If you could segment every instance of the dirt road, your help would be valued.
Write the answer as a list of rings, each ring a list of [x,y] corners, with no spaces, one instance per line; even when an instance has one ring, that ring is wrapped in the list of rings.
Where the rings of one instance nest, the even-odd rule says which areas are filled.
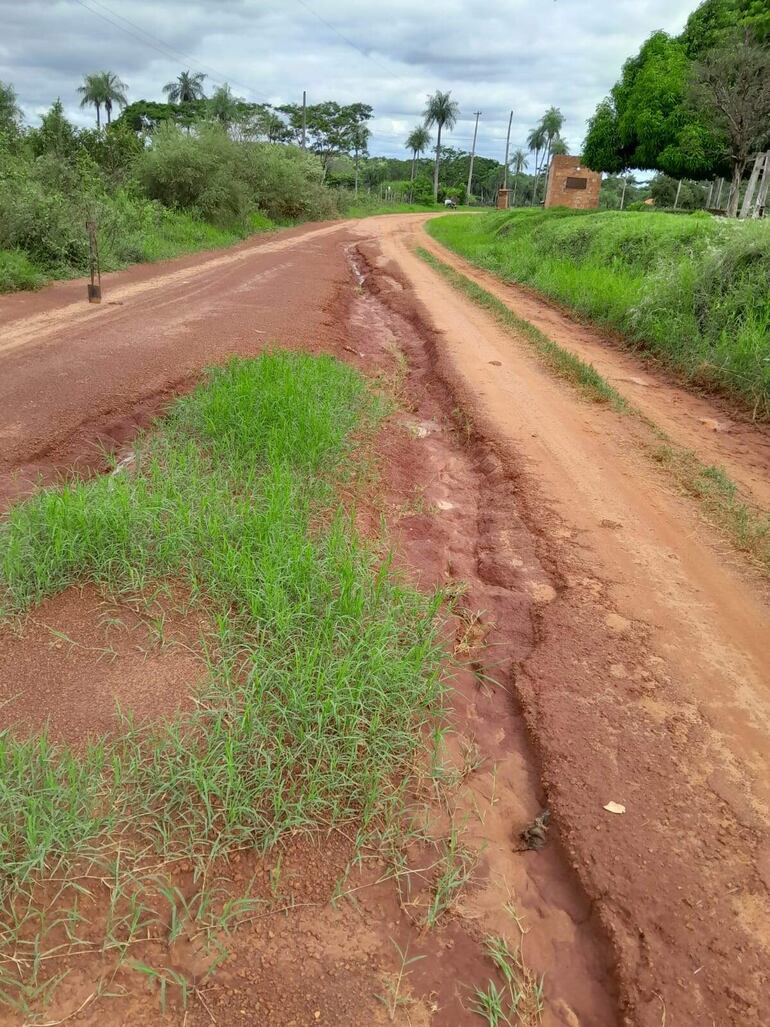
[[[593,911],[610,946],[619,985],[618,1020],[641,1025],[757,1025],[769,1023],[770,881],[768,742],[770,727],[770,605],[762,582],[700,519],[696,510],[648,461],[624,418],[584,401],[540,365],[526,344],[507,334],[416,257],[415,244],[436,248],[422,230],[423,216],[396,216],[292,230],[227,252],[109,276],[101,308],[84,305],[80,282],[0,300],[0,494],[5,502],[72,465],[100,466],[100,446],[118,446],[205,366],[232,353],[253,354],[270,342],[326,349],[367,366],[367,351],[399,346],[416,370],[413,384],[464,427],[476,454],[472,536],[441,531],[461,491],[450,454],[432,463],[431,514],[406,523],[402,548],[412,562],[430,551],[445,575],[477,580],[482,605],[507,602],[495,644],[511,646],[509,714],[520,709],[532,749],[507,726],[494,741],[503,767],[507,745],[539,775],[564,848],[562,869],[538,878],[537,854],[515,854],[515,827],[496,867],[519,866],[520,886],[539,893],[533,908],[548,910],[552,882],[570,878],[572,924]],[[761,501],[770,491],[770,449],[766,432],[730,419],[722,409],[682,391],[533,296],[508,290],[486,277],[484,285],[567,347],[590,359],[673,437],[726,468]],[[590,994],[570,985],[569,997],[585,1026],[607,1022],[600,961],[602,939],[571,929],[559,939],[555,907],[543,914],[533,958],[548,980],[596,978]],[[576,1014],[553,1001],[548,1022],[574,1025]],[[436,1023],[477,1023],[475,1016],[458,1012]],[[596,946],[582,962],[576,954],[581,945]],[[587,900],[583,914],[575,914],[578,891]],[[621,803],[625,814],[606,812],[607,802]],[[499,500],[503,484],[511,502]]]

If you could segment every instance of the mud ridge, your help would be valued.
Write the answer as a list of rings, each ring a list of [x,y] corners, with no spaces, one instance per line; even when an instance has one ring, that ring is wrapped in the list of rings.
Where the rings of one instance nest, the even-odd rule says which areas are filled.
[[[554,594],[531,608],[532,644],[519,656],[512,681],[542,785],[556,819],[573,870],[613,951],[624,1024],[660,1027],[661,1017],[680,1023],[765,1024],[767,978],[761,926],[763,845],[755,814],[741,793],[742,772],[716,744],[705,717],[652,642],[653,625],[618,615],[613,597],[618,582],[601,579],[591,545],[550,506],[513,444],[500,440],[483,412],[476,423],[471,416],[483,406],[443,353],[442,338],[400,267],[382,257],[377,242],[364,241],[358,248],[368,270],[367,289],[409,325],[429,365],[428,388],[435,383],[444,391],[444,408],[454,415],[480,468],[499,474],[498,461],[510,486],[516,523],[524,526]],[[609,817],[602,807],[612,800],[628,801],[635,816]],[[739,979],[734,972],[736,959],[742,964]]]
[[[470,584],[462,605],[469,617],[482,606],[485,611],[483,631],[484,651],[472,661],[474,673],[483,682],[494,682],[492,695],[482,714],[494,724],[506,726],[507,738],[499,752],[507,748],[526,762],[537,807],[554,809],[553,855],[558,865],[551,868],[572,893],[574,906],[567,913],[580,931],[582,942],[601,959],[603,985],[616,1004],[620,983],[617,978],[612,926],[574,866],[559,807],[551,807],[551,795],[544,774],[535,719],[528,707],[528,695],[518,687],[519,675],[547,632],[542,610],[555,601],[566,584],[553,552],[542,543],[540,524],[529,523],[521,502],[524,486],[518,469],[510,467],[481,429],[463,417],[463,397],[442,366],[438,339],[411,299],[409,285],[391,265],[383,269],[376,247],[363,243],[353,249],[356,279],[383,312],[398,345],[408,359],[408,394],[420,417],[446,423],[454,447],[461,455],[476,503],[472,550],[466,562],[454,551],[447,562],[450,584],[459,579]],[[524,873],[531,873],[531,853],[515,854],[520,843],[517,831],[511,831],[508,860],[521,861]],[[549,881],[537,881],[537,872],[532,884],[548,904]],[[599,1010],[580,1023],[599,1023]],[[529,817],[539,809],[530,807]]]

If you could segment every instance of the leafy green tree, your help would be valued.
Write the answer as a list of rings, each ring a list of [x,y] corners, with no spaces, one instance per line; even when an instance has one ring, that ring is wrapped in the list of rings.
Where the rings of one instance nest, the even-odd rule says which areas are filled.
[[[410,202],[412,202],[413,186],[416,170],[418,157],[422,156],[430,145],[431,139],[430,133],[422,124],[414,128],[408,137],[405,143],[406,148],[412,152],[410,175]]]
[[[71,159],[79,149],[79,142],[78,131],[66,118],[61,100],[57,99],[52,105],[48,112],[42,116],[41,125],[37,128],[31,130],[29,134],[30,145],[34,156],[38,157],[48,153],[54,154],[60,158]]]
[[[207,76],[201,72],[194,73],[189,70],[185,70],[174,80],[168,83],[162,89],[167,95],[170,103],[182,103],[205,99],[205,94],[203,83]]]
[[[226,129],[230,128],[238,117],[239,113],[239,101],[232,93],[229,85],[225,83],[214,91],[209,101],[209,108],[212,118]]]
[[[623,149],[621,143],[616,109],[612,98],[608,97],[599,103],[593,116],[589,119],[587,136],[583,148],[583,160],[589,168],[615,174],[625,169]]]
[[[320,158],[326,176],[333,160],[341,154],[352,154],[361,141],[360,129],[371,119],[373,112],[371,106],[361,103],[341,105],[333,101],[327,101],[319,104],[307,106],[305,114],[307,147]],[[303,108],[296,103],[276,108],[287,117],[292,136],[295,142],[302,142]]]
[[[18,104],[16,92],[12,84],[0,81],[0,133],[15,138],[20,133],[21,127],[22,112]]]
[[[107,115],[107,123],[110,124],[113,104],[123,106],[127,105],[126,86],[113,72],[105,71],[100,71],[86,75],[82,85],[77,89],[81,96],[80,107],[93,106],[96,111],[97,130],[101,129],[101,110],[103,106]]]
[[[728,216],[733,217],[737,214],[741,180],[751,155],[770,141],[770,51],[759,46],[745,32],[728,38],[706,54],[694,67],[690,87],[690,99],[696,110],[717,127],[724,141],[724,149],[732,165],[732,182],[727,211]]]
[[[434,202],[438,201],[439,172],[441,157],[441,139],[442,131],[445,127],[449,131],[453,130],[459,116],[459,105],[451,99],[451,92],[442,92],[438,90],[428,97],[424,113],[425,127],[430,128],[436,125],[437,135],[433,181],[433,194]]]

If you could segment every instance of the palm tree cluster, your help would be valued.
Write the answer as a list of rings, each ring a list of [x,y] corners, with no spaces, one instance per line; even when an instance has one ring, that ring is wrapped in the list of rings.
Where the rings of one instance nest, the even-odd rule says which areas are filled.
[[[564,122],[564,116],[558,108],[552,106],[545,112],[537,126],[529,133],[527,144],[530,151],[534,153],[534,168],[535,182],[532,204],[536,202],[539,180],[538,176],[549,168],[552,157],[557,154],[563,154],[567,152],[566,144],[560,135]]]
[[[406,146],[412,153],[411,183],[413,188],[417,158],[430,146],[431,137],[428,130],[435,125],[437,132],[433,180],[433,198],[436,203],[438,195],[442,132],[445,128],[450,131],[455,127],[459,116],[459,104],[451,99],[451,91],[443,92],[439,90],[428,96],[423,114],[424,122],[413,130],[406,141]]]
[[[81,98],[80,107],[94,106],[96,111],[97,130],[101,129],[101,109],[105,109],[108,126],[110,122],[114,103],[121,107],[127,104],[126,91],[128,87],[117,75],[109,71],[98,71],[85,76],[83,84],[78,88]]]

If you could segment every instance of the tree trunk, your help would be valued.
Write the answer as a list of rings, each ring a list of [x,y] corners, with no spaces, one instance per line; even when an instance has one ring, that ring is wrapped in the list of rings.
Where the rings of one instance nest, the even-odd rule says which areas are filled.
[[[745,166],[745,162],[736,162],[734,168],[729,198],[726,212],[726,216],[732,218],[737,217],[740,194],[740,186]]]
[[[413,153],[411,165],[410,187],[409,194],[409,203],[411,204],[413,201],[413,188],[415,176],[416,168],[417,151],[415,150]]]
[[[536,148],[535,153],[533,185],[532,198],[532,206],[534,206],[537,198],[538,180],[538,168],[539,148]]]
[[[100,115],[100,103],[95,104],[96,109],[97,131],[100,131],[101,126]]]
[[[438,202],[437,196],[438,196],[439,173],[440,159],[441,133],[442,127],[440,122],[438,125],[437,137],[436,154],[434,169],[433,193],[434,203]]]
[[[514,173],[513,179],[514,183],[513,192],[512,202],[512,206],[515,207],[518,182],[518,173]]]

